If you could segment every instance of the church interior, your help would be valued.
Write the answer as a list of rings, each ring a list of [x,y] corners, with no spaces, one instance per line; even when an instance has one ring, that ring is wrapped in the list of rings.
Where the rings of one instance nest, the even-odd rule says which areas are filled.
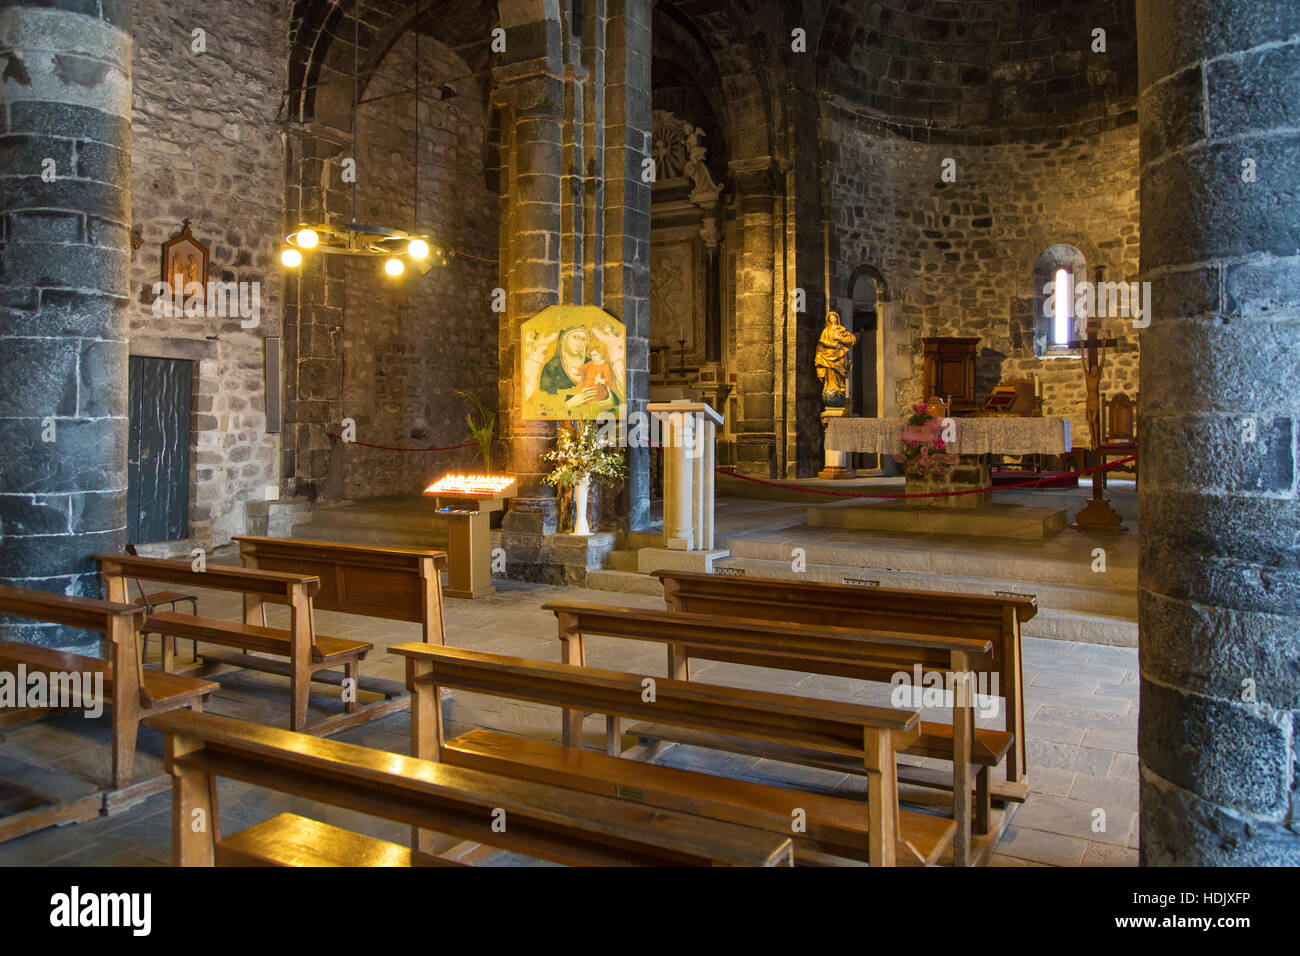
[[[1300,866],[1300,5],[1288,0],[14,0],[0,6],[0,653],[0,866],[860,866],[1131,867]]]

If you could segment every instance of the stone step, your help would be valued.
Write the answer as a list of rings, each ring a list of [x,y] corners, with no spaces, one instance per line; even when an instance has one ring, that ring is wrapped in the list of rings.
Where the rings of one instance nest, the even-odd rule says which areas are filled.
[[[609,552],[605,560],[605,566],[606,570],[635,572],[637,570],[639,549],[622,549]]]
[[[600,570],[591,572],[587,576],[586,587],[596,590],[663,596],[663,589],[659,580],[644,574],[614,570]]]
[[[914,508],[900,502],[870,504],[842,503],[809,507],[806,512],[808,526],[839,529],[920,534],[954,534],[1019,539],[1050,538],[1066,529],[1067,510],[1016,504],[989,503],[977,508],[950,507]]]
[[[1080,537],[1076,559],[1060,558],[1058,549],[1045,555],[1029,547],[1010,553],[1003,551],[964,550],[943,546],[932,549],[896,541],[882,541],[877,544],[814,541],[795,538],[780,540],[756,538],[729,538],[724,546],[731,551],[732,559],[743,558],[777,562],[789,566],[795,557],[794,548],[801,548],[807,564],[862,570],[919,573],[961,578],[982,578],[1012,582],[1038,582],[1135,592],[1137,585],[1136,568],[1109,561],[1106,573],[1092,571],[1094,541]]]
[[[447,548],[447,535],[445,526],[437,527],[431,526],[426,530],[395,527],[376,525],[338,523],[331,520],[321,520],[317,517],[305,522],[299,522],[293,526],[292,537],[302,539],[387,547],[426,549],[430,548],[443,549]]]
[[[1023,636],[1086,643],[1130,647],[1138,647],[1138,625],[1136,621],[1104,615],[1065,611],[1040,609],[1039,613],[1023,626]]]
[[[1137,592],[1132,590],[1017,581],[1004,578],[980,578],[913,572],[900,572],[859,567],[808,564],[803,571],[794,571],[791,562],[733,557],[716,562],[715,567],[738,567],[757,577],[837,583],[875,582],[875,586],[916,590],[950,591],[973,594],[991,594],[1007,592],[1034,596],[1042,609],[1101,614],[1134,621],[1137,617]]]
[[[627,532],[620,537],[620,544],[622,549],[636,551],[645,548],[663,548],[664,542],[662,531],[658,530],[651,531],[633,531]]]
[[[424,523],[441,526],[445,523],[431,501],[428,505],[402,508],[388,507],[343,506],[318,509],[311,513],[309,520],[341,526],[391,528],[395,530],[409,530],[412,525]]]

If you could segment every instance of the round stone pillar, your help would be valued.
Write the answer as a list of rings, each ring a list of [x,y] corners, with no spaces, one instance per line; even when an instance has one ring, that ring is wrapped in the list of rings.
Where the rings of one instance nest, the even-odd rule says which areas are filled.
[[[20,1],[0,7],[0,58],[4,63],[1,91],[8,118],[0,138],[0,209],[5,237],[0,246],[0,539],[0,583],[74,595],[100,596],[94,553],[123,549],[126,523],[127,359],[126,314],[129,292],[131,57],[129,1],[109,0],[90,5],[75,0]],[[0,639],[19,639],[50,646],[93,646],[92,636],[54,626],[0,621]]]
[[[1140,442],[1140,698],[1141,858],[1148,865],[1300,865],[1300,803],[1297,799],[1297,718],[1300,714],[1300,503],[1297,499],[1297,424],[1300,420],[1300,72],[1300,6],[1292,0],[1193,0],[1170,4],[1139,0],[1142,279],[1152,282],[1153,322],[1142,334]]]

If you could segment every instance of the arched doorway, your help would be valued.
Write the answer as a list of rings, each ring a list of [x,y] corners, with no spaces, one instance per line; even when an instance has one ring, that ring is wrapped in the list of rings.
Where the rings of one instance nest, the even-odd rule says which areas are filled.
[[[851,316],[841,316],[857,338],[853,351],[853,380],[850,397],[852,415],[856,417],[880,417],[883,407],[883,339],[882,306],[889,296],[883,277],[873,267],[863,266],[856,269],[848,285],[853,308]],[[877,454],[854,454],[851,466],[855,472],[881,473],[886,465]]]

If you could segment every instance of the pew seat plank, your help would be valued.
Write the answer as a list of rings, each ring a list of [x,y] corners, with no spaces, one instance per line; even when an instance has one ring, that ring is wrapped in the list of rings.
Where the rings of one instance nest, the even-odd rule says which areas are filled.
[[[204,808],[216,819],[215,777],[229,778],[330,805],[570,865],[790,866],[793,842],[787,837],[516,779],[499,776],[207,714],[176,712],[149,720],[150,725],[167,734],[167,768],[173,777],[173,807]],[[175,864],[210,866],[214,861],[213,828],[195,833],[184,812],[173,814]],[[495,826],[499,813],[508,824],[502,829]]]
[[[457,866],[463,865],[437,857],[421,855],[413,864],[412,850],[403,846],[290,813],[284,813],[223,838],[215,847],[216,866],[289,867],[368,867]]]
[[[163,633],[173,636],[289,657],[292,652],[292,634],[286,630],[205,617],[169,612],[160,612],[146,616],[143,626],[143,630]],[[327,636],[317,633],[314,637],[314,647],[320,653],[312,655],[318,663],[334,663],[353,659],[362,660],[373,647],[371,643]]]
[[[113,669],[111,661],[17,642],[0,642],[0,671],[15,673],[20,663],[26,664],[28,671],[103,673],[105,706],[111,703],[113,687]],[[167,709],[184,706],[200,701],[218,689],[218,685],[210,681],[148,669],[142,671],[144,693],[154,709]]]
[[[862,765],[853,759],[814,748],[797,747],[769,741],[759,742],[729,735],[662,723],[642,722],[624,727],[624,733],[645,743],[664,742],[717,750],[741,755],[758,756],[773,760],[855,775],[864,775]],[[951,772],[901,765],[897,768],[899,781],[932,789],[952,790],[953,784]],[[988,780],[991,795],[1013,802],[1022,803],[1028,798],[1028,788],[1013,781]],[[988,752],[977,748],[976,753],[984,752],[986,758],[973,760],[976,765],[986,768],[997,765],[1000,759],[992,759]],[[994,732],[999,738],[996,742],[1004,755],[1009,745],[1001,741],[1002,732]],[[951,759],[951,748],[946,754],[939,753],[929,754]],[[914,745],[908,747],[906,754],[917,755]],[[922,735],[926,733],[927,722],[922,722]],[[938,728],[949,728],[944,724],[937,724]]]
[[[869,830],[863,802],[626,759],[484,730],[473,730],[450,741],[442,751],[442,760],[449,764],[555,785],[790,835],[796,808],[806,815],[806,839],[796,851],[797,862],[807,845],[841,857],[866,861],[869,851]],[[953,838],[956,822],[941,816],[903,811],[898,815],[897,865],[921,866],[936,863]]]

